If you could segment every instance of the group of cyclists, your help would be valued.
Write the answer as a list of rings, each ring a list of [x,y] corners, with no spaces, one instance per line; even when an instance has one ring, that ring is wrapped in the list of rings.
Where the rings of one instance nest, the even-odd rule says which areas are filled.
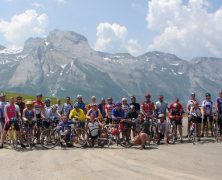
[[[222,89],[215,103],[211,100],[211,93],[206,93],[205,98],[200,105],[196,97],[195,93],[191,93],[185,109],[177,97],[171,105],[164,101],[164,95],[158,95],[158,101],[154,103],[151,99],[151,94],[149,93],[145,94],[145,99],[141,104],[137,103],[135,95],[130,97],[130,102],[128,102],[127,98],[122,98],[121,101],[114,103],[112,96],[106,99],[102,98],[99,103],[94,95],[91,98],[89,104],[84,103],[82,95],[77,95],[73,105],[70,97],[66,97],[65,103],[62,103],[61,99],[57,99],[57,104],[52,104],[50,99],[46,98],[43,102],[43,95],[40,93],[36,94],[36,99],[33,101],[29,100],[23,103],[23,98],[19,96],[15,98],[9,97],[7,102],[5,93],[0,93],[0,111],[1,133],[1,141],[0,148],[3,148],[6,141],[7,134],[12,125],[12,123],[17,134],[21,147],[26,148],[23,142],[24,140],[21,129],[23,124],[27,121],[34,120],[28,125],[33,127],[33,133],[37,139],[37,143],[40,143],[41,125],[45,128],[49,128],[52,121],[56,120],[56,127],[63,136],[65,135],[64,127],[74,124],[87,132],[87,137],[92,145],[96,139],[104,135],[102,129],[108,125],[113,125],[111,129],[111,134],[116,135],[122,134],[120,138],[124,137],[126,142],[140,146],[143,150],[147,142],[153,138],[159,143],[163,140],[167,145],[172,137],[172,125],[173,123],[176,133],[175,139],[183,143],[182,125],[185,112],[188,116],[187,137],[190,138],[191,125],[195,124],[197,141],[201,141],[201,137],[208,136],[214,136],[215,130],[214,132],[213,126],[215,122],[218,126],[218,130],[219,136],[222,136]],[[154,121],[155,127],[156,128],[152,129]],[[70,142],[69,146],[72,146],[72,142]]]

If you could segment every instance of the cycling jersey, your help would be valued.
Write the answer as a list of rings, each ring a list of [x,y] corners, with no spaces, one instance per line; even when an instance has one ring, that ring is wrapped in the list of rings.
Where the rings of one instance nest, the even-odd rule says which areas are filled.
[[[46,112],[51,110],[51,106],[46,106],[44,107],[45,111]]]
[[[212,115],[213,106],[213,102],[211,101],[204,100],[202,103],[202,107],[205,109],[205,113],[207,113],[204,115]]]
[[[117,118],[125,118],[126,117],[125,113],[123,109],[117,110],[119,109],[115,108],[112,110],[112,116],[114,116],[114,118],[112,118],[114,122]]]
[[[5,117],[5,122],[6,122],[13,118],[17,118],[17,113],[21,113],[20,112],[19,106],[14,104],[15,105],[11,105],[9,104],[5,106],[4,112],[7,114],[8,118]]]
[[[131,106],[132,104],[135,108],[135,109],[137,112],[140,111],[140,104],[135,102],[134,103],[130,103]]]
[[[195,107],[191,108],[190,113],[192,115],[194,115],[195,113],[196,117],[202,118],[202,115],[201,110],[198,106],[198,108],[193,108]]]
[[[187,103],[187,107],[188,115],[191,109],[194,105],[194,103],[197,101],[195,100],[190,99]]]
[[[34,101],[33,104],[34,109],[36,116],[36,118],[41,118],[41,114],[44,108],[44,104],[40,101]]]
[[[97,136],[98,136],[99,132],[99,123],[96,121],[92,122],[90,122],[89,121],[88,126],[90,133],[90,135],[94,137]]]
[[[24,117],[29,120],[32,120],[35,116],[34,110],[28,110],[26,109],[24,113]]]
[[[127,119],[134,119],[132,118],[137,119],[138,115],[139,114],[135,111],[133,112],[129,111],[126,116]]]
[[[100,117],[101,115],[101,113],[99,109],[98,109],[95,111],[94,112],[91,108],[87,113],[88,117],[89,116],[93,113],[96,118]]]
[[[9,104],[10,103],[3,101],[5,102],[0,102],[0,119],[3,120],[4,120],[5,115],[4,114],[4,110],[5,106]]]
[[[166,102],[162,102],[158,101],[156,103],[156,111],[157,115],[162,114],[166,115],[166,112],[168,108],[168,104]]]
[[[110,119],[111,117],[112,111],[115,107],[115,104],[111,103],[112,104],[107,104],[105,105],[105,109],[107,113],[107,115]]]
[[[63,110],[63,114],[68,117],[70,112],[73,108],[73,105],[72,104],[64,103]]]
[[[55,105],[57,109],[57,110],[60,115],[62,114],[63,106],[62,104],[57,104]]]
[[[218,109],[218,114],[220,114],[221,116],[222,112],[222,100],[219,96],[216,100]]]
[[[127,114],[130,108],[128,104],[122,104],[122,109],[124,110],[125,114]]]
[[[154,114],[153,113],[154,107],[154,103],[152,101],[148,102],[144,101],[143,103],[142,101],[141,107],[142,109],[141,110],[147,114],[150,115]]]
[[[86,109],[86,107],[84,102],[77,102],[78,106],[78,108],[82,109],[84,112]]]
[[[57,111],[54,113],[50,110],[49,110],[47,111],[46,112],[46,118],[52,120],[59,120],[61,116]]]
[[[84,111],[81,109],[80,108],[78,113],[75,108],[74,110],[73,108],[73,111],[72,109],[69,115],[69,119],[72,119],[76,116],[78,116],[78,120],[81,121],[85,121],[86,119],[86,117]]]

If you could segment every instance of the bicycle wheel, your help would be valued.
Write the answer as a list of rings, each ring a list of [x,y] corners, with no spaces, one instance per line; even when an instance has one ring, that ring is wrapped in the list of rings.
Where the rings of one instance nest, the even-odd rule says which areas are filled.
[[[57,146],[57,145],[60,141],[60,136],[56,129],[46,129],[44,130],[43,130],[40,136],[40,140],[42,147],[46,148],[47,149],[51,149]]]
[[[84,129],[80,128],[73,128],[71,134],[72,134],[72,138],[73,146],[78,147],[85,147],[87,143],[87,133]]]

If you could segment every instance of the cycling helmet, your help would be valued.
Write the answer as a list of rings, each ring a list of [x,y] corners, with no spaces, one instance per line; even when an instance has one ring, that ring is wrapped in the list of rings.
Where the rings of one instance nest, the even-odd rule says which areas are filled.
[[[125,101],[127,101],[127,98],[122,98],[122,102]]]
[[[17,96],[16,98],[17,100],[21,100],[22,98],[22,96]]]
[[[158,118],[162,118],[166,116],[164,114],[160,114],[159,113]]]
[[[83,95],[79,94],[77,95],[77,99],[82,98],[82,96]]]
[[[210,93],[206,93],[205,95],[206,97],[210,97],[212,95]]]
[[[42,94],[41,93],[37,93],[36,96],[37,97],[42,97]]]
[[[96,96],[92,96],[91,99],[96,99]]]
[[[192,91],[191,96],[195,96],[195,93],[193,92]]]
[[[146,97],[151,97],[151,94],[150,93],[146,93],[145,96]]]
[[[52,101],[48,98],[46,98],[45,101],[45,103],[50,103]]]
[[[27,100],[26,105],[33,105],[33,102],[32,101],[28,101]]]

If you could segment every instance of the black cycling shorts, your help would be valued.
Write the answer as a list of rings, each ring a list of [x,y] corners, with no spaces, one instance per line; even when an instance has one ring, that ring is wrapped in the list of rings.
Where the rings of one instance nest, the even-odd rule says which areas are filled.
[[[208,119],[209,119],[209,120],[212,124],[213,120],[213,116],[209,115],[205,115],[203,119],[203,123],[207,123]]]
[[[176,120],[175,123],[177,125],[182,125],[182,119],[178,120]]]
[[[11,126],[12,126],[12,122],[11,121],[7,121],[4,126],[4,130],[7,131],[8,131]],[[14,128],[17,132],[18,131],[20,130],[19,123],[17,120],[15,123],[14,121]]]

